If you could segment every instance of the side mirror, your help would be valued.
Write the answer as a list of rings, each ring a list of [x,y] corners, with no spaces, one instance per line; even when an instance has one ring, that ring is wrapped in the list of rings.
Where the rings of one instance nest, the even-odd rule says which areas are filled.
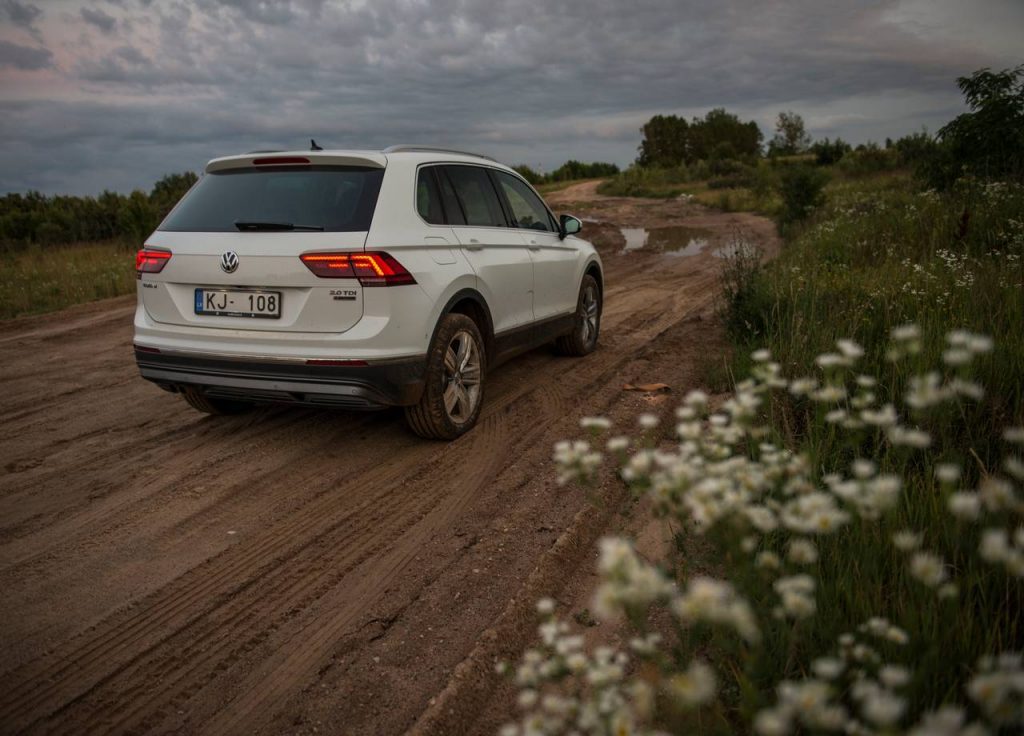
[[[582,221],[571,215],[564,214],[560,216],[560,238],[564,239],[566,236],[578,233],[582,230]]]

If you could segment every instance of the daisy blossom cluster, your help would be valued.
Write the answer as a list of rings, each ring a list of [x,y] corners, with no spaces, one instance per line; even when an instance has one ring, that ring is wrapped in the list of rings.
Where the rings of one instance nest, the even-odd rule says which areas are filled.
[[[682,573],[676,559],[646,560],[626,538],[602,539],[593,612],[602,620],[617,620],[637,633],[627,647],[589,647],[547,600],[541,602],[540,645],[527,651],[515,672],[521,717],[503,728],[503,736],[551,734],[647,734],[744,731],[770,736],[799,733],[983,735],[1024,728],[1024,665],[1014,649],[974,652],[973,664],[952,691],[928,695],[928,683],[943,658],[919,660],[930,633],[922,628],[981,585],[997,579],[1009,617],[1023,599],[1024,569],[1024,427],[1006,428],[1007,451],[1000,468],[976,474],[965,469],[966,452],[954,454],[942,429],[985,394],[971,378],[971,365],[994,348],[991,338],[958,329],[947,334],[939,368],[913,371],[896,387],[891,376],[871,376],[860,370],[866,350],[852,340],[837,340],[834,350],[817,356],[815,375],[788,378],[766,350],[754,352],[751,373],[726,400],[713,402],[699,390],[687,394],[668,428],[660,415],[640,416],[638,436],[613,435],[610,421],[591,417],[580,422],[591,440],[558,443],[554,456],[560,482],[591,483],[608,458],[623,479],[677,534],[702,536],[722,557],[728,578]],[[825,468],[808,447],[786,447],[766,419],[779,400],[800,403],[810,420],[847,439],[842,467]],[[909,591],[919,609],[896,604],[859,623],[843,619],[848,613],[820,603],[840,585],[869,587],[884,604],[899,590]],[[897,372],[922,353],[922,332],[912,323],[893,330],[886,357]],[[943,519],[938,526],[922,524],[919,503],[937,504]],[[929,498],[921,500],[920,479],[910,488],[907,473],[923,466]],[[810,635],[816,628],[835,631],[845,632],[828,641]],[[858,577],[861,564],[885,581]],[[844,570],[842,580],[824,571]]]

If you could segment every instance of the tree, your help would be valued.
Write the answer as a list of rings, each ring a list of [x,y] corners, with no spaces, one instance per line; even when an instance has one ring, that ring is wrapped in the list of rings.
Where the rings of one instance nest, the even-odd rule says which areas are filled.
[[[811,137],[806,131],[803,119],[799,114],[791,111],[784,111],[779,113],[776,124],[776,133],[769,145],[769,155],[792,155],[806,152],[811,142]]]
[[[674,115],[655,115],[641,128],[642,138],[639,150],[638,164],[642,166],[666,168],[676,166],[691,159],[689,154],[690,140],[689,125],[685,119]]]
[[[694,117],[691,122],[674,115],[657,115],[650,119],[641,130],[643,136],[639,150],[638,165],[646,167],[670,168],[703,160],[730,158],[752,158],[759,155],[763,136],[755,121],[743,122],[736,116],[721,108],[715,108],[708,112],[704,118]]]
[[[196,173],[188,172],[166,175],[155,184],[149,196],[151,202],[156,206],[159,219],[163,219],[166,215],[188,191],[197,180]]]
[[[847,154],[851,152],[852,148],[850,145],[838,137],[833,142],[827,137],[822,140],[816,142],[810,147],[810,151],[815,154],[815,161],[817,165],[822,166],[832,165],[838,162]]]
[[[1019,180],[1024,178],[1024,64],[1013,69],[994,72],[987,68],[980,69],[968,77],[958,78],[957,83],[971,112],[960,115],[939,130],[937,136],[947,150],[948,160],[955,166],[973,175],[986,178],[1010,178]],[[960,172],[947,172],[947,176],[954,176]]]

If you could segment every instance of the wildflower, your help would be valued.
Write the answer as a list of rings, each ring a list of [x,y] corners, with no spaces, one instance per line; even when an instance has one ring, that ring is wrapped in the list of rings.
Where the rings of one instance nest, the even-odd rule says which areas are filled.
[[[952,348],[942,352],[942,359],[945,364],[952,367],[958,367],[966,365],[970,362],[973,357],[972,353],[966,349]]]
[[[885,665],[878,671],[878,676],[883,685],[891,689],[899,688],[904,686],[910,681],[910,673],[906,668],[896,665]]]
[[[818,386],[818,380],[811,378],[799,378],[790,382],[789,386],[789,390],[793,395],[798,396],[807,395],[814,391]]]
[[[977,519],[980,513],[981,503],[979,494],[971,492],[956,492],[951,494],[947,502],[949,510],[956,517],[963,520],[973,520]]]
[[[964,709],[956,706],[946,705],[935,711],[929,712],[922,717],[917,726],[910,730],[909,736],[958,736],[962,734],[961,728],[965,719]]]
[[[981,535],[981,540],[979,548],[979,554],[984,561],[992,563],[1001,562],[1006,559],[1010,550],[1009,539],[1006,530],[997,528],[990,528],[984,530]]]
[[[1003,439],[1008,442],[1017,444],[1024,445],[1024,427],[1007,427],[1003,433]]]
[[[769,350],[765,349],[761,349],[754,351],[751,355],[752,360],[756,362],[761,362],[761,363],[769,361],[771,358],[771,354]]]
[[[791,731],[792,726],[791,720],[787,714],[779,709],[765,709],[758,712],[754,720],[754,728],[762,736],[783,736]]]
[[[716,679],[713,670],[707,665],[697,660],[693,660],[685,672],[675,675],[668,680],[668,692],[677,700],[687,707],[691,707],[708,702],[715,696],[717,689]]]
[[[921,534],[915,534],[907,528],[902,531],[897,531],[893,536],[893,545],[901,552],[907,552],[918,549],[921,545],[923,537]]]
[[[659,570],[641,561],[629,543],[619,538],[603,538],[600,543],[599,571],[602,577],[602,582],[595,594],[594,609],[599,618],[614,619],[623,611],[644,611],[655,601],[665,599],[673,592],[674,587]]]
[[[950,484],[957,482],[960,476],[961,472],[959,465],[952,463],[943,463],[936,466],[934,470],[935,476],[941,483]]]
[[[920,329],[914,324],[908,324],[895,328],[891,332],[891,336],[894,341],[901,342],[907,342],[917,340],[921,337]]]
[[[762,569],[775,570],[779,569],[781,565],[781,561],[778,555],[771,551],[766,550],[759,553],[755,560],[755,566]]]
[[[864,423],[869,425],[883,428],[888,427],[892,427],[897,423],[898,419],[894,408],[891,404],[887,404],[876,411],[865,409],[860,412],[860,418]]]
[[[750,606],[744,599],[737,595],[730,584],[705,577],[697,577],[690,582],[684,594],[676,597],[671,604],[671,609],[682,621],[693,622],[702,621],[726,625],[734,628],[741,637],[751,643],[757,643],[760,639],[760,633]]]
[[[811,666],[814,673],[819,677],[826,680],[834,680],[842,673],[845,667],[845,663],[841,659],[830,657],[823,657],[814,660]]]
[[[899,720],[906,708],[905,700],[885,690],[878,689],[866,697],[861,705],[861,711],[864,717],[875,725],[881,727],[891,727]]]
[[[894,445],[911,447],[918,449],[924,449],[931,445],[931,438],[928,433],[917,429],[894,426],[888,430],[888,438]]]
[[[996,512],[1006,509],[1011,509],[1018,504],[1013,487],[1010,483],[1001,478],[989,476],[983,479],[978,490],[979,497],[987,509],[992,512]]]
[[[764,534],[775,530],[778,526],[778,522],[774,513],[766,507],[762,506],[749,506],[743,509],[748,519],[754,527]]]
[[[646,430],[652,429],[658,426],[660,420],[658,416],[650,413],[643,413],[638,418],[638,423],[640,427]]]
[[[532,708],[537,703],[538,697],[537,691],[532,689],[525,689],[520,691],[517,702],[519,707],[524,710]]]
[[[550,598],[541,598],[536,605],[536,609],[540,615],[549,616],[554,612],[555,602]]]
[[[840,385],[827,384],[810,393],[810,398],[815,401],[821,403],[834,403],[846,398],[847,394],[846,388]]]
[[[622,436],[617,436],[608,440],[606,447],[610,452],[619,453],[626,451],[630,444],[629,438]]]
[[[943,561],[937,556],[928,552],[917,552],[911,557],[910,566],[911,574],[929,587],[937,587],[946,580],[947,574]]]
[[[862,347],[852,340],[846,339],[839,339],[836,344],[843,356],[850,361],[858,359],[864,355],[864,351]]]
[[[967,687],[968,696],[975,702],[992,722],[998,725],[1020,725],[1024,720],[1024,671],[1021,667],[1021,655],[1014,652],[1008,652],[993,658],[984,658],[979,664],[980,672],[969,681]]]
[[[824,369],[849,365],[851,361],[843,355],[835,353],[825,353],[816,357],[815,362],[818,366]]]
[[[797,538],[791,541],[789,545],[788,553],[788,557],[794,564],[812,564],[816,562],[818,558],[818,552],[816,546],[810,540]]]
[[[708,396],[704,392],[697,390],[691,390],[686,396],[684,400],[685,405],[692,408],[701,408],[706,406],[708,401]]]
[[[781,578],[775,582],[773,587],[780,596],[783,610],[787,616],[797,619],[808,618],[816,613],[816,605],[813,596],[815,586],[814,579],[807,575],[797,575]]]

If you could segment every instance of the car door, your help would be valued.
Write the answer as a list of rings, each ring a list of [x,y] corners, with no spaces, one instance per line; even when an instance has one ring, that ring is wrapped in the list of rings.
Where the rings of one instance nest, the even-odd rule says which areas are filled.
[[[446,211],[454,209],[454,213],[448,212],[449,221],[463,251],[477,276],[478,287],[489,306],[496,336],[533,322],[533,262],[525,242],[516,230],[509,228],[497,193],[485,167],[469,165],[446,164],[437,169],[443,201],[447,202]]]
[[[534,317],[539,321],[572,312],[576,309],[578,297],[577,277],[580,255],[573,238],[560,238],[555,220],[540,198],[523,179],[503,171],[492,171],[513,220],[513,226],[527,246],[534,263]]]

